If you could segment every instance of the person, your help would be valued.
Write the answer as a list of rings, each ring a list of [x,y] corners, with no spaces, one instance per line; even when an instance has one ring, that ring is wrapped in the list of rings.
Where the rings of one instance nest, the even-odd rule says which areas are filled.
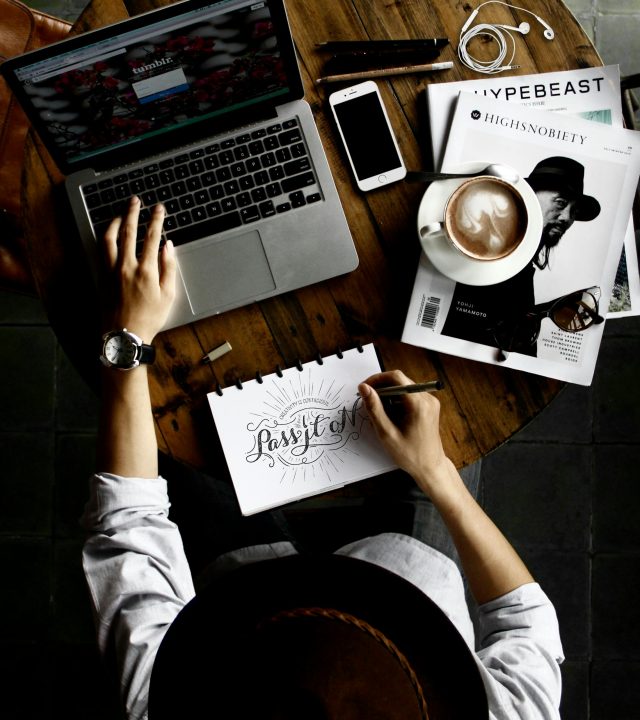
[[[287,539],[231,549],[216,560],[207,585],[197,592],[178,526],[170,518],[167,484],[160,472],[145,362],[124,373],[106,365],[102,371],[103,387],[96,473],[90,478],[90,495],[82,519],[88,534],[83,550],[83,565],[95,616],[99,649],[115,659],[128,719],[173,717],[350,718],[476,717],[538,719],[559,718],[562,649],[555,609],[508,541],[480,507],[443,449],[439,429],[439,402],[431,393],[404,395],[400,414],[391,419],[375,388],[412,382],[399,370],[375,374],[358,387],[381,444],[435,506],[451,535],[464,576],[478,607],[477,640],[470,620],[461,573],[455,561],[415,537],[389,532],[359,539],[333,553],[304,555]],[[105,296],[104,331],[126,328],[150,344],[165,322],[173,300],[177,263],[170,241],[159,250],[164,211],[160,205],[153,210],[140,257],[135,252],[139,199],[133,198],[125,217],[113,220],[103,240]]]
[[[595,198],[584,193],[584,165],[571,158],[557,156],[544,159],[538,162],[526,180],[536,194],[542,211],[542,230],[538,247],[530,262],[515,276],[499,283],[485,287],[476,287],[458,283],[455,288],[450,312],[441,333],[490,346],[496,346],[496,327],[506,327],[506,335],[511,334],[512,328],[526,313],[536,309],[534,278],[536,272],[548,269],[552,252],[575,222],[590,222],[600,214],[600,204]],[[536,342],[516,348],[520,353],[537,356]],[[581,288],[567,288],[573,291]]]
[[[543,224],[540,242],[533,261],[537,268],[543,270],[549,266],[551,252],[575,221],[586,222],[594,220],[600,213],[600,204],[595,198],[584,193],[584,166],[571,158],[558,156],[547,158],[539,162],[526,180],[535,192],[542,210]]]

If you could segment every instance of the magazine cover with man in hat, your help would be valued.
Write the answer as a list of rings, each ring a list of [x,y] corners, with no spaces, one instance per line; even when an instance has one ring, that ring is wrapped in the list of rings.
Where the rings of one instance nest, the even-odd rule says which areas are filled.
[[[522,247],[511,257],[493,261],[459,259],[441,244],[449,241],[444,237],[423,247],[402,337],[404,342],[467,358],[505,366],[584,385],[591,383],[610,299],[640,171],[640,133],[595,123],[572,116],[545,112],[468,93],[460,93],[442,165],[442,172],[472,171],[493,163],[514,168],[521,178],[516,184],[526,196],[531,217],[537,216]],[[419,211],[418,225],[442,220],[442,189],[433,184],[426,192]]]
[[[426,88],[430,132],[434,169],[440,169],[444,155],[448,133],[460,92],[466,92],[539,110],[569,114],[616,127],[624,127],[619,68],[616,64],[551,72],[522,75],[492,75],[470,80],[430,83]],[[607,312],[607,320],[640,315],[640,276],[633,219],[629,217],[612,296]]]

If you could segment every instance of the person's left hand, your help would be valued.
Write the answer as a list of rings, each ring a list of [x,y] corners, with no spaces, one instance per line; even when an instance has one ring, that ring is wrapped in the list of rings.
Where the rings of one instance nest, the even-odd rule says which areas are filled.
[[[124,328],[136,334],[146,343],[150,343],[166,322],[172,304],[175,297],[176,267],[175,251],[171,241],[167,241],[159,254],[159,248],[165,212],[162,205],[156,205],[153,209],[140,257],[135,256],[140,203],[139,197],[132,197],[126,215],[114,219],[106,231],[103,242],[105,278],[104,296],[105,306],[104,331]]]

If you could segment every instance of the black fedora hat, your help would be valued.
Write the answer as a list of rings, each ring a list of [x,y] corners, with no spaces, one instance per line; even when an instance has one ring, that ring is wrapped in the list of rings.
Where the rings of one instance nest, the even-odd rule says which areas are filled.
[[[233,719],[324,720],[412,720],[418,718],[457,720],[489,717],[487,699],[477,660],[463,638],[441,609],[407,580],[378,566],[354,558],[333,555],[308,557],[294,556],[250,564],[229,573],[199,594],[181,611],[165,635],[155,661],[150,684],[149,720],[208,716]]]
[[[600,204],[594,197],[584,194],[584,166],[571,158],[558,156],[548,158],[538,163],[526,180],[535,191],[544,189],[555,190],[562,190],[568,198],[573,199],[576,203],[576,221],[589,221],[594,219],[599,215],[601,208]]]

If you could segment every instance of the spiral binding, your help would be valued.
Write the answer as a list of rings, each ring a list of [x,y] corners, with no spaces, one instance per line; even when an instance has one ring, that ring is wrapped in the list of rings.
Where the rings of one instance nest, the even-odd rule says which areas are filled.
[[[259,384],[263,384],[264,380],[263,376],[259,370],[256,370],[255,379]],[[279,378],[283,378],[283,370],[280,364],[276,364],[275,373]],[[303,363],[299,357],[295,362],[294,367],[301,372],[303,371]],[[324,360],[319,351],[314,359],[320,365],[324,365]],[[237,389],[242,390],[243,386],[242,382],[240,378],[236,378],[234,384]],[[223,390],[220,384],[218,383],[215,389],[215,393],[219,396],[223,396]],[[344,357],[342,349],[338,346],[334,354],[340,359]],[[363,348],[360,342],[357,340],[355,348],[360,353],[364,352]]]

